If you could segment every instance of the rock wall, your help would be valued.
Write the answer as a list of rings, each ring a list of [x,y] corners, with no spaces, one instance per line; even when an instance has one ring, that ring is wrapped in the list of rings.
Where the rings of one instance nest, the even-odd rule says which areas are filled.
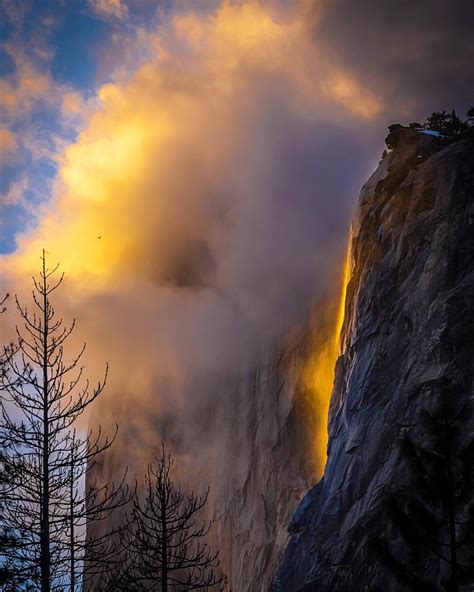
[[[240,592],[254,592],[268,590],[288,539],[287,526],[293,512],[308,487],[315,482],[312,450],[308,443],[307,423],[301,401],[295,396],[296,387],[274,360],[248,372],[242,383],[227,391],[229,403],[216,409],[214,436],[220,444],[213,447],[212,469],[207,480],[212,486],[207,515],[215,523],[210,541],[220,552],[223,568],[230,581],[229,589]]]
[[[343,589],[356,592],[369,589],[375,583],[382,590],[402,590],[396,583],[386,578],[368,551],[368,538],[381,531],[381,500],[390,489],[405,482],[405,472],[401,470],[397,439],[402,431],[413,429],[413,420],[421,406],[420,394],[423,386],[434,379],[455,378],[469,395],[473,388],[474,356],[474,143],[472,136],[449,142],[405,129],[393,129],[387,143],[392,149],[362,190],[352,232],[352,276],[348,288],[342,337],[343,353],[337,363],[329,417],[328,459],[323,479],[305,495],[290,524],[291,538],[274,582],[276,592],[320,592]]]
[[[158,452],[162,437],[176,461],[175,481],[189,490],[201,493],[209,486],[210,490],[204,517],[211,522],[211,529],[206,541],[219,552],[221,567],[230,582],[225,591],[244,592],[268,591],[288,540],[287,526],[295,509],[306,491],[314,484],[319,469],[313,446],[313,434],[322,423],[311,395],[300,387],[299,358],[305,354],[306,336],[300,336],[294,343],[261,359],[258,365],[239,374],[209,381],[208,386],[215,394],[208,398],[208,408],[203,408],[204,397],[197,397],[195,404],[179,417],[142,417],[139,429],[134,427],[132,410],[138,403],[131,400],[123,405],[124,411],[119,419],[121,439],[94,468],[89,478],[92,482],[96,477],[99,483],[117,480],[128,465],[130,480],[142,477],[146,466]],[[89,533],[98,535],[106,531],[110,524],[100,523],[89,526]],[[115,515],[110,520],[119,522],[121,516]],[[179,431],[174,431],[172,424],[179,423]]]

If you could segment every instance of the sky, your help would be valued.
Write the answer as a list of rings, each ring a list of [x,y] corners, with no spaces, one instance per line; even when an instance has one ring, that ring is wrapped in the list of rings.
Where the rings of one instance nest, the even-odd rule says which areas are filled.
[[[51,198],[53,182],[58,170],[58,157],[64,146],[76,138],[81,122],[81,110],[88,100],[93,101],[100,85],[111,78],[101,63],[101,53],[111,44],[117,31],[122,34],[144,23],[152,10],[145,7],[146,2],[140,2],[141,8],[136,12],[128,9],[119,2],[95,2],[42,0],[34,2],[4,0],[0,6],[0,137],[2,152],[0,163],[1,221],[0,252],[12,252],[15,248],[15,234],[36,222],[37,206]]]
[[[149,0],[2,0],[0,10],[0,137],[2,152],[0,159],[0,252],[9,253],[16,249],[15,235],[38,223],[38,205],[51,199],[65,146],[74,142],[92,110],[98,106],[100,90],[104,85],[130,75],[155,50],[153,37],[167,29],[178,14],[193,14],[195,18],[213,18],[222,2],[199,0],[189,2]],[[277,22],[286,25],[306,13],[311,31],[299,34],[312,36],[314,58],[340,70],[333,78],[327,76],[326,90],[337,107],[329,120],[319,121],[321,137],[327,150],[323,176],[314,160],[305,166],[313,167],[320,184],[327,185],[328,203],[335,198],[347,217],[357,189],[373,162],[384,133],[383,126],[395,119],[421,118],[431,110],[456,107],[462,112],[472,101],[469,93],[472,88],[472,46],[469,29],[473,14],[472,4],[465,1],[429,0],[418,2],[366,0],[334,0],[306,2],[283,0],[257,3]],[[308,60],[306,76],[320,76],[317,65]],[[345,170],[344,178],[334,179],[343,157]],[[309,148],[302,157],[311,160]],[[354,149],[354,142],[359,142],[358,155]],[[290,160],[287,168],[298,166]]]
[[[128,409],[133,398],[137,419],[148,405],[175,415],[187,405],[194,411],[219,395],[210,378],[247,366],[292,328],[303,324],[340,275],[358,190],[378,163],[389,123],[421,121],[433,110],[456,108],[462,115],[474,101],[473,2],[460,0],[381,1],[375,0],[0,0],[0,280],[5,290],[25,292],[43,247],[67,274],[67,293],[60,297],[66,316],[77,316],[91,353],[90,369],[100,371],[102,360],[111,362],[110,388],[117,408]]]

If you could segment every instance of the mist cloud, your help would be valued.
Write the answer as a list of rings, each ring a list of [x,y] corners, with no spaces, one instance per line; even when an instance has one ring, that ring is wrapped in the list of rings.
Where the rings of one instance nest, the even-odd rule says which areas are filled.
[[[60,166],[53,198],[38,214],[39,227],[19,238],[18,252],[2,259],[3,278],[21,291],[24,281],[37,266],[40,251],[45,246],[52,261],[59,260],[68,277],[63,307],[76,317],[89,346],[90,369],[98,371],[106,358],[111,363],[109,413],[117,420],[125,413],[130,427],[135,421],[142,434],[154,433],[158,416],[163,430],[172,433],[178,417],[197,415],[222,396],[217,377],[239,371],[258,360],[292,328],[305,323],[309,313],[339,274],[357,189],[377,160],[385,127],[397,115],[426,112],[422,107],[455,97],[471,74],[460,70],[457,51],[470,55],[463,23],[453,18],[443,31],[441,13],[436,9],[424,21],[403,2],[396,15],[374,3],[344,2],[258,3],[205,2],[197,13],[181,2],[152,29],[121,38],[125,66],[118,64],[111,82],[101,86],[94,101],[85,101],[72,93],[62,98],[64,115],[84,122],[79,138],[55,155]],[[97,2],[94,6],[120,11],[121,19],[128,15],[127,2]],[[449,50],[449,40],[459,31],[459,50]],[[14,90],[21,108],[20,83]],[[440,73],[449,84],[439,84]],[[140,55],[138,67],[132,56]]]
[[[474,4],[468,0],[462,0],[452,3],[441,0],[421,0],[417,2],[325,2],[323,13],[318,9],[319,21],[313,32],[314,36],[334,58],[343,60],[349,70],[357,73],[361,83],[373,88],[378,88],[383,100],[386,117],[423,118],[434,110],[458,108],[462,111],[473,103],[474,71],[472,67],[474,56],[474,44],[472,40],[472,23],[474,19]]]

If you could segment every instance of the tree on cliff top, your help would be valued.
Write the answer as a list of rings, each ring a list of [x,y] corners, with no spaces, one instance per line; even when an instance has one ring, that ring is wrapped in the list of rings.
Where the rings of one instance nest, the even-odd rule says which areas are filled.
[[[440,132],[442,134],[459,134],[467,128],[467,124],[461,120],[454,109],[449,113],[445,110],[438,112],[433,112],[426,120],[424,127],[428,129]]]
[[[163,443],[161,454],[154,466],[148,466],[146,475],[143,496],[135,495],[130,528],[124,531],[123,544],[126,551],[121,571],[112,578],[108,589],[134,591],[157,589],[163,592],[223,589],[226,579],[219,569],[218,553],[211,550],[205,540],[211,525],[198,517],[207,502],[209,489],[201,496],[187,494],[173,482],[174,460],[166,451]]]
[[[388,535],[375,541],[373,547],[377,557],[401,583],[417,591],[458,592],[460,585],[474,582],[474,457],[473,404],[462,390],[452,385],[435,383],[427,386],[431,395],[429,403],[421,414],[416,437],[404,436],[400,448],[410,475],[409,485],[388,498],[386,503],[387,531]],[[423,562],[428,555],[438,560],[440,582],[430,581],[425,572]]]

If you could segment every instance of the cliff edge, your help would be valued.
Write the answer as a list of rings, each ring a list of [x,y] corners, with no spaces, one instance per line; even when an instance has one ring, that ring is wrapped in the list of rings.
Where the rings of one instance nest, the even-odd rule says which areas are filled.
[[[453,140],[399,126],[392,126],[386,142],[390,150],[362,190],[353,223],[351,244],[352,262],[342,334],[343,353],[337,362],[329,418],[329,437],[327,465],[322,480],[305,495],[290,524],[291,537],[273,585],[275,592],[301,592],[338,590],[369,591],[373,584],[384,590],[403,590],[384,574],[369,552],[368,540],[379,533],[383,523],[382,502],[386,494],[406,481],[397,441],[402,431],[413,429],[413,420],[421,408],[420,391],[432,380],[456,380],[468,394],[472,393],[474,369],[474,193],[474,141],[471,132]]]

